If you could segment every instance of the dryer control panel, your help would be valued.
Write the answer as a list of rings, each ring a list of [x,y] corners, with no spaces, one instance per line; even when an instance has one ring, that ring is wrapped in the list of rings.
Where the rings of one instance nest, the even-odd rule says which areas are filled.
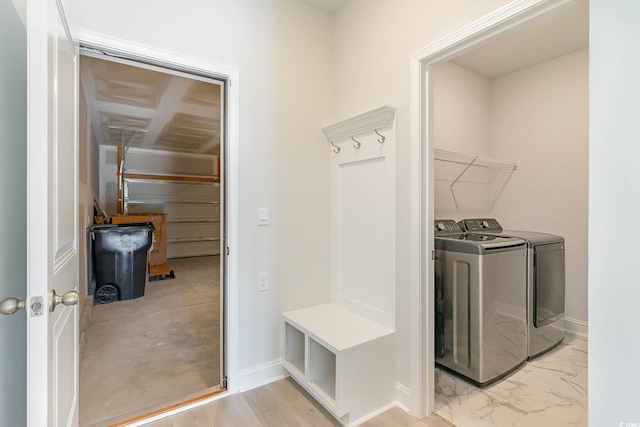
[[[497,220],[493,218],[481,218],[477,219],[464,219],[457,224],[463,229],[470,232],[486,232],[499,233],[503,231],[503,229]]]
[[[458,224],[454,220],[448,219],[442,220],[434,220],[434,230],[436,236],[441,235],[454,234],[458,234],[463,233],[463,231]]]

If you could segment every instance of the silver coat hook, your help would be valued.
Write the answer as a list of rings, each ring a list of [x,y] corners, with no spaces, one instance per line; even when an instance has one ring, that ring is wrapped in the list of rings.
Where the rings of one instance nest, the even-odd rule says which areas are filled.
[[[354,139],[353,135],[351,138],[355,143],[354,146],[354,148],[359,149],[361,146],[361,142],[358,141]]]
[[[381,143],[381,144],[385,142],[386,138],[385,136],[380,134],[381,133],[378,133],[377,129],[373,131],[377,134],[377,135],[381,137],[381,139],[378,139],[378,142]]]
[[[341,148],[337,146],[331,141],[329,141],[330,143],[334,148],[332,151],[337,154],[338,153],[339,153],[341,149],[339,149]]]

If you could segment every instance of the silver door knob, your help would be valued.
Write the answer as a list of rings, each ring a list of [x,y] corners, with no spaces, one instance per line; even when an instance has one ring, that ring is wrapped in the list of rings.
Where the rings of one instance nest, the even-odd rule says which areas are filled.
[[[62,304],[66,306],[69,306],[78,304],[80,298],[78,292],[74,291],[69,291],[61,296],[56,295],[55,290],[50,290],[50,298],[51,304],[49,310],[51,312],[53,312],[58,304]]]
[[[0,313],[5,315],[9,315],[13,314],[21,309],[24,309],[26,306],[26,300],[20,300],[16,298],[8,298],[0,301]]]

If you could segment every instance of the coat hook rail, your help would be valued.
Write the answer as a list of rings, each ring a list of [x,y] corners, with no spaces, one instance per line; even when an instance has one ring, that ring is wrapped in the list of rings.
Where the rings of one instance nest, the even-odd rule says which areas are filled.
[[[354,143],[354,148],[359,149],[361,146],[362,145],[361,142],[357,141],[352,135],[351,139],[353,140],[355,144]]]
[[[334,148],[333,147],[332,151],[337,154],[340,152],[341,148],[336,145],[331,141],[329,141],[330,143]]]
[[[376,140],[382,144],[385,142],[386,138],[385,136],[380,134],[377,130],[376,128],[374,131],[380,138]]]

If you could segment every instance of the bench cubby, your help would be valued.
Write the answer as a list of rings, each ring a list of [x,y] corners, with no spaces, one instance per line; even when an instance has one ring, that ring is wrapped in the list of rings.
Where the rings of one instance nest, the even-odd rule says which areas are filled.
[[[345,425],[365,416],[394,401],[395,379],[394,362],[395,344],[395,332],[392,330],[334,304],[325,304],[289,312],[283,313],[284,343],[284,355],[283,366],[295,380],[311,394],[328,410]]]

